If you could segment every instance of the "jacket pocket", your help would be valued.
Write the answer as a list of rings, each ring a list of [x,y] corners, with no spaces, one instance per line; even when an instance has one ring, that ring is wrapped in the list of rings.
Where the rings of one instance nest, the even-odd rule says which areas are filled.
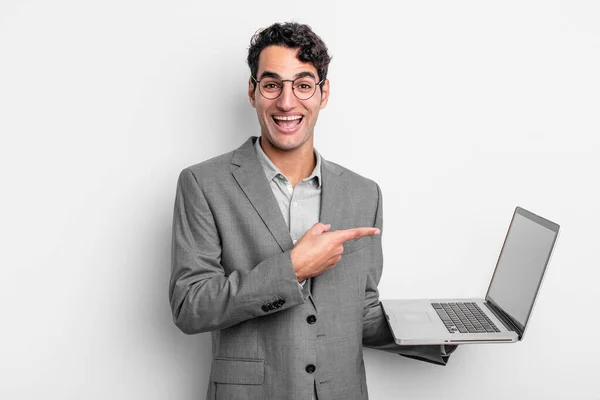
[[[215,357],[212,363],[211,370],[210,380],[217,383],[252,385],[261,385],[264,381],[264,360],[252,359],[235,359]]]

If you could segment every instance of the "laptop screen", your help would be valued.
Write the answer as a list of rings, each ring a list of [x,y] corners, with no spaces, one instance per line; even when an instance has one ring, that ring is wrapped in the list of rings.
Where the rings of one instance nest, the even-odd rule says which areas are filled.
[[[489,287],[486,299],[502,309],[506,313],[523,329],[528,321],[534,302],[559,231],[559,226],[517,206],[514,214]]]

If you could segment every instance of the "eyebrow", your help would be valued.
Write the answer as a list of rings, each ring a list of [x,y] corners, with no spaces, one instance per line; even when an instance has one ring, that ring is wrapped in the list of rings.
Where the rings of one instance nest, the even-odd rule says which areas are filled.
[[[277,79],[281,80],[282,79],[280,75],[274,72],[270,71],[265,71],[261,74],[259,79],[268,78],[268,77]],[[296,79],[309,76],[316,80],[315,76],[312,72],[308,71],[304,71],[295,75],[293,79]]]

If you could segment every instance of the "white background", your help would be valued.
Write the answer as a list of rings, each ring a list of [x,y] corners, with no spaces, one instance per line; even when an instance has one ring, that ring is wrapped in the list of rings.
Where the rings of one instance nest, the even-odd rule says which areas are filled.
[[[317,125],[316,146],[323,156],[380,182],[385,202],[385,271],[380,287],[382,298],[457,296],[483,296],[515,206],[519,205],[561,224],[562,231],[524,343],[512,345],[461,346],[445,369],[369,349],[365,353],[371,399],[600,399],[597,382],[600,371],[599,321],[593,307],[599,277],[600,60],[600,6],[595,1],[482,1],[322,2],[219,2],[115,0],[95,1],[0,1],[0,205],[0,325],[0,399],[204,399],[211,357],[209,334],[185,336],[172,324],[167,295],[170,261],[171,217],[177,176],[182,168],[238,147],[250,135],[259,133],[256,115],[245,97],[249,72],[244,60],[253,31],[277,21],[295,20],[309,24],[328,43],[333,59],[330,70],[332,96]]]

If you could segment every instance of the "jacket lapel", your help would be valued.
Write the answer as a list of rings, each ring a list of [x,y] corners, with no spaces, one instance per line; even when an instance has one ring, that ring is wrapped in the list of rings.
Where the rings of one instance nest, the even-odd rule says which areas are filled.
[[[344,181],[341,177],[342,171],[337,165],[329,162],[322,158],[322,169],[321,171],[322,185],[321,209],[319,221],[325,224],[331,224],[330,232],[339,229],[340,222],[340,212],[349,200],[345,195],[347,191]]]
[[[239,167],[232,172],[235,179],[283,251],[287,251],[293,248],[293,243],[289,231],[273,193],[269,183],[266,178],[263,168],[258,160],[254,146],[255,137],[250,137],[243,145],[234,152],[231,163]]]

